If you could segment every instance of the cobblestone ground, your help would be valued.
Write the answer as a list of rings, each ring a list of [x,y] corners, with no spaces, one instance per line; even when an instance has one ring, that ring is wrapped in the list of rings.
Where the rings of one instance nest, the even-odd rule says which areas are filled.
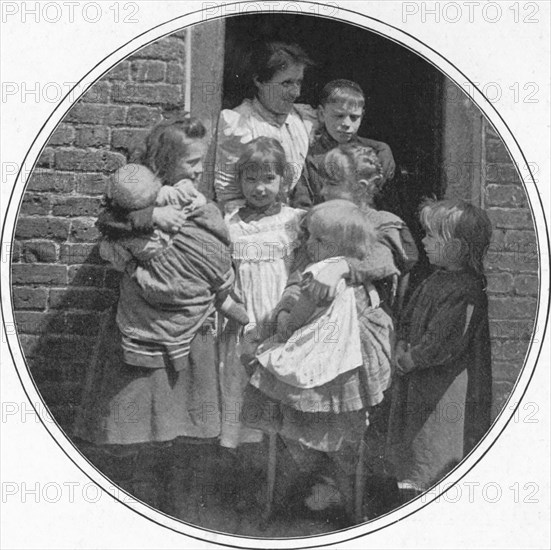
[[[311,484],[312,476],[304,480],[298,480],[290,495],[275,501],[275,510],[268,522],[261,520],[266,501],[265,495],[267,458],[265,444],[246,445],[236,451],[229,451],[215,444],[191,445],[186,443],[152,450],[146,453],[131,452],[115,457],[88,445],[80,445],[82,452],[113,482],[141,501],[184,522],[209,530],[231,534],[261,538],[300,537],[333,532],[346,527],[345,515],[338,503],[338,492],[334,489],[323,497],[329,506],[324,510],[313,512],[304,505],[304,497],[312,493]],[[379,506],[367,512],[370,496],[366,495],[366,514],[372,517],[385,511]],[[314,469],[312,473],[315,477],[323,473]]]

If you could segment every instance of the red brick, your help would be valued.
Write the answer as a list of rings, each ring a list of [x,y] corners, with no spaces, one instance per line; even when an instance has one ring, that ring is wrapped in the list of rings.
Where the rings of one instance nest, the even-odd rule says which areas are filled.
[[[184,85],[184,65],[180,62],[169,62],[167,68],[167,82],[173,84]]]
[[[97,244],[62,244],[60,251],[60,263],[69,265],[80,264],[103,264],[104,262],[99,255]]]
[[[117,80],[129,80],[130,76],[130,61],[122,61],[118,63],[106,73],[105,78],[112,81]]]
[[[161,84],[122,83],[117,83],[112,92],[112,98],[114,102],[129,103],[135,103],[158,104],[164,105],[169,104],[175,105],[182,101],[182,93],[175,85]]]
[[[56,192],[65,193],[71,192],[74,188],[74,182],[75,178],[74,174],[57,172],[48,172],[40,170],[36,170],[31,176],[29,180],[27,189],[31,191]]]
[[[530,342],[517,340],[505,340],[503,341],[496,341],[492,342],[492,356],[493,360],[505,361],[512,362],[519,365],[519,371],[524,361],[527,350]]]
[[[12,242],[14,243],[9,243],[4,246],[2,252],[2,261],[6,260],[11,254],[11,261],[15,263],[20,261],[21,253],[21,243],[17,241]]]
[[[53,166],[54,158],[54,149],[46,147],[41,153],[37,161],[37,166],[43,168],[50,168]]]
[[[93,104],[87,103],[78,103],[67,113],[65,120],[69,122],[83,123],[103,125],[107,124],[112,125],[123,124],[125,117],[125,107],[121,106]]]
[[[534,319],[537,304],[536,299],[516,297],[506,297],[506,298],[490,296],[489,305],[489,317],[495,319],[506,319],[510,320],[515,319]]]
[[[89,195],[99,195],[104,194],[107,188],[107,181],[109,176],[99,173],[79,174],[76,177],[76,192],[80,194]]]
[[[532,229],[534,227],[531,214],[528,209],[514,208],[488,208],[487,212],[494,228],[502,228],[521,229],[528,228]]]
[[[101,150],[97,151],[85,151],[77,149],[57,150],[55,158],[56,168],[63,170],[94,171],[103,172],[112,172],[126,163],[125,157],[119,153]]]
[[[493,139],[487,137],[486,142],[486,161],[490,163],[512,163],[511,158],[505,147],[503,143],[500,139]]]
[[[45,358],[51,358],[52,361],[62,361],[66,360],[83,361],[89,359],[93,343],[90,339],[79,336],[70,335],[60,336],[49,335],[42,338],[40,345],[40,351],[44,354]]]
[[[514,280],[514,287],[517,294],[522,295],[528,295],[537,296],[539,287],[539,280],[537,276],[524,274],[522,275],[517,275]]]
[[[70,233],[72,242],[84,242],[93,243],[97,241],[100,235],[100,234],[95,225],[95,219],[82,219],[78,220],[73,220]]]
[[[493,360],[492,363],[492,367],[493,375],[494,379],[502,381],[507,381],[513,383],[515,383],[522,369],[523,363],[518,361],[512,362]]]
[[[129,126],[148,127],[152,126],[161,120],[161,114],[159,108],[155,108],[142,106],[135,106],[128,109],[127,119],[127,123]]]
[[[66,124],[60,124],[56,129],[48,141],[48,145],[52,146],[67,145],[72,145],[75,135],[75,130],[73,126]]]
[[[115,297],[112,291],[104,289],[99,289],[83,288],[81,289],[72,288],[68,289],[53,289],[50,291],[49,304],[52,309],[72,309],[96,311],[101,311],[112,305],[115,301]]]
[[[93,126],[78,127],[77,132],[75,145],[82,148],[89,147],[100,147],[108,145],[110,140],[110,134],[108,126],[99,126],[95,125]]]
[[[105,286],[118,292],[120,286],[120,282],[122,277],[122,273],[108,267],[106,271],[105,280]]]
[[[85,266],[79,265],[74,265],[69,267],[68,276],[68,281],[70,285],[79,286],[102,287],[104,282],[105,274],[105,268],[102,266],[93,266],[89,265]]]
[[[65,325],[64,314],[59,312],[53,313],[49,313],[30,311],[17,311],[15,314],[17,329],[20,334],[36,334],[40,335],[44,333],[63,333],[65,329]]]
[[[489,292],[498,293],[505,293],[510,292],[513,288],[513,276],[509,273],[489,273],[487,276],[488,288]]]
[[[110,82],[106,81],[99,81],[92,85],[83,95],[79,100],[83,102],[88,103],[104,104],[109,102],[110,98],[111,86]]]
[[[504,408],[513,388],[513,382],[509,381],[505,381],[495,378],[492,385],[492,395],[493,399],[492,408],[492,419],[494,419],[501,413]],[[513,409],[506,411],[508,417],[511,415]]]
[[[162,61],[150,60],[140,60],[131,62],[131,76],[134,81],[142,82],[146,81],[151,82],[160,82],[164,80],[166,69],[166,63]]]
[[[20,213],[27,215],[49,215],[51,207],[51,202],[50,197],[43,194],[39,195],[29,194],[31,193],[25,193],[22,201]]]
[[[492,247],[488,254],[485,262],[485,266],[488,271],[505,271],[528,272],[536,272],[538,269],[538,258],[536,249],[529,251],[527,246],[525,250],[520,250],[517,252],[509,252],[510,248],[496,248]]]
[[[31,335],[19,334],[18,336],[21,346],[23,353],[26,357],[33,357],[38,351],[39,346],[40,342],[40,337],[36,335]]]
[[[534,330],[534,320],[529,320],[515,321],[490,319],[490,332],[492,339],[500,338],[504,339],[524,341],[528,341],[538,332]]]
[[[23,284],[63,285],[67,284],[67,270],[66,266],[59,265],[37,264],[14,264],[12,267],[12,283],[16,285]]]
[[[97,198],[71,197],[69,198],[61,198],[53,205],[52,214],[58,216],[76,217],[79,216],[98,216],[100,209],[101,199]]]
[[[515,166],[509,162],[502,164],[494,164],[490,163],[485,165],[483,175],[487,183],[506,184],[512,184],[521,185],[521,180],[519,174]]]
[[[512,251],[521,250],[537,250],[537,243],[535,231],[531,230],[497,229],[493,231],[492,239],[492,243],[499,247]]]
[[[56,243],[49,241],[24,241],[22,244],[22,250],[21,254],[24,262],[29,263],[43,262],[44,263],[56,263],[58,256],[57,246]]]
[[[12,290],[15,310],[45,310],[48,298],[48,292],[46,289],[42,288],[14,287]]]
[[[508,186],[493,184],[489,184],[486,189],[486,202],[487,206],[499,206],[522,207],[526,207],[527,203],[527,198],[524,189],[520,186],[516,186],[512,185]]]
[[[142,58],[169,60],[180,60],[185,59],[185,42],[177,38],[169,37],[157,41],[150,45],[144,47],[136,52],[131,58],[132,60]]]
[[[117,149],[121,149],[127,152],[131,152],[135,150],[143,144],[149,132],[147,129],[117,129],[113,131],[111,143],[112,148]]]
[[[99,316],[97,312],[78,313],[72,312],[68,312],[66,315],[66,329],[68,333],[73,334],[89,336],[92,336],[97,334],[99,330]]]
[[[17,223],[16,230],[16,238],[28,239],[37,238],[66,240],[69,234],[69,221],[65,220],[48,217],[26,217],[20,216]]]

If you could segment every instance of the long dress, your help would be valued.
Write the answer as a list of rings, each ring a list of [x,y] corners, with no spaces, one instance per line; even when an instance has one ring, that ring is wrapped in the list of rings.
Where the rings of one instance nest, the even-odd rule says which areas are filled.
[[[301,242],[301,221],[304,215],[304,211],[277,204],[275,208],[276,213],[248,221],[242,220],[239,209],[226,217],[232,243],[232,254],[236,267],[236,279],[234,290],[245,306],[250,323],[241,330],[232,322],[228,322],[219,340],[220,344],[222,401],[223,406],[221,444],[227,447],[236,447],[239,443],[260,441],[262,434],[256,430],[245,429],[241,424],[240,419],[243,403],[243,391],[248,381],[248,377],[240,359],[243,354],[254,354],[257,347],[269,331],[273,313],[285,289],[294,259],[294,252]]]
[[[481,278],[467,271],[453,272],[438,270],[422,283],[414,293],[404,312],[398,332],[398,338],[410,344],[415,370],[397,379],[390,422],[388,457],[395,467],[397,479],[413,488],[424,490],[435,484],[455,467],[485,434],[491,423],[491,391],[492,385],[487,296]]]

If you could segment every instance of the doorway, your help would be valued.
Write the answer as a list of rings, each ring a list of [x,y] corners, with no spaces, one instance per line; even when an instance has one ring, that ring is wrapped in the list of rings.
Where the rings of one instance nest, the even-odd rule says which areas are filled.
[[[428,274],[428,264],[420,243],[423,233],[417,218],[418,207],[423,198],[430,196],[442,197],[445,191],[442,183],[442,138],[443,116],[442,92],[445,78],[442,73],[415,53],[381,35],[347,23],[313,16],[281,14],[250,14],[226,19],[224,75],[222,101],[222,108],[232,108],[240,104],[246,94],[244,61],[251,41],[260,38],[296,42],[304,48],[316,64],[306,74],[301,96],[297,102],[317,106],[319,92],[328,81],[338,78],[345,78],[358,82],[366,96],[366,113],[358,134],[388,143],[393,151],[397,166],[395,179],[385,187],[379,207],[394,212],[408,224],[418,244],[421,259],[412,276],[412,287]]]

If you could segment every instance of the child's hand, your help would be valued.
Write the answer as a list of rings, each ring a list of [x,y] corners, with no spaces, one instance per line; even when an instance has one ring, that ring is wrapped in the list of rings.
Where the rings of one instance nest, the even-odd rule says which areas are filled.
[[[333,262],[327,262],[325,266],[315,275],[305,288],[310,298],[318,304],[331,301],[335,298],[338,285],[342,278],[349,273],[349,268],[348,263],[343,259]]]
[[[401,376],[406,374],[412,371],[415,367],[411,354],[411,346],[403,341],[399,341],[396,346],[395,353],[395,365],[397,374]]]
[[[179,194],[176,188],[168,185],[163,185],[157,195],[157,196],[155,205],[162,206],[172,205],[177,207],[180,206],[179,199]]]
[[[167,205],[169,206],[157,207],[153,209],[152,219],[154,224],[160,229],[170,233],[177,233],[186,220],[186,215],[183,211],[178,209],[171,205]]]
[[[289,329],[288,324],[290,313],[286,311],[281,311],[277,317],[277,335],[278,341],[283,342],[287,340],[288,336],[288,331]]]

